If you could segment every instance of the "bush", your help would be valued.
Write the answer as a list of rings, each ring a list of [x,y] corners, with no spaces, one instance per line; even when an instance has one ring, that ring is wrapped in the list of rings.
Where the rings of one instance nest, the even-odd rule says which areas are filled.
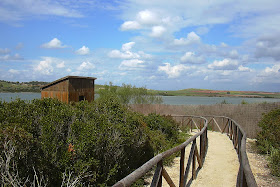
[[[151,158],[156,154],[174,145],[178,142],[178,129],[176,123],[169,118],[164,117],[154,114],[147,116],[128,110],[126,106],[121,103],[120,99],[113,94],[107,93],[106,96],[101,97],[94,102],[89,103],[85,101],[68,105],[54,99],[50,99],[34,100],[28,103],[21,100],[17,100],[9,103],[0,101],[0,158],[3,162],[0,163],[1,174],[1,181],[6,185],[12,185],[11,180],[3,178],[7,174],[14,177],[22,185],[30,186],[35,175],[45,181],[46,186],[61,186],[65,181],[65,177],[70,176],[74,179],[79,179],[77,185],[81,185],[110,186],[133,171]],[[10,165],[6,168],[5,161],[11,159]],[[6,157],[6,152],[13,153],[8,157]]]
[[[269,166],[271,169],[271,173],[276,176],[280,177],[280,150],[278,149],[276,149],[272,147],[270,153],[271,151],[269,158]]]
[[[272,110],[272,111],[268,113],[263,115],[263,117],[259,123],[258,124],[259,128],[260,126],[262,130],[261,131],[257,136],[257,143],[259,150],[263,153],[269,153],[272,146],[273,147],[277,149],[280,149],[280,109],[275,109],[277,110]]]
[[[100,90],[99,91],[100,97],[108,97],[108,95],[114,96],[115,97],[123,104],[160,104],[164,101],[162,101],[162,97],[156,95],[152,93],[148,93],[148,90],[144,87],[136,88],[135,86],[123,84],[121,87],[114,86],[111,82],[109,85],[105,85],[104,89]]]
[[[257,136],[257,144],[258,150],[262,153],[269,153],[270,155],[269,164],[273,175],[280,176],[280,124],[280,109],[275,109],[268,113],[263,115],[263,116],[262,120],[258,123],[259,127],[261,127],[261,131]]]

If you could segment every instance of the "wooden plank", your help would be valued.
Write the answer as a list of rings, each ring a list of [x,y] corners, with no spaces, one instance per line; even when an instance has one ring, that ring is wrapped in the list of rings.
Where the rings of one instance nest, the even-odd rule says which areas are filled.
[[[190,169],[191,163],[193,159],[194,149],[195,141],[194,139],[194,143],[192,145],[189,156],[188,161],[185,172],[184,177],[183,187],[184,186],[185,186],[187,182],[188,174]]]
[[[222,134],[222,131],[220,127],[214,117],[213,120],[220,131]]]
[[[200,139],[200,159],[203,160],[203,158],[204,152],[203,154],[204,148],[204,134],[205,133],[201,134]]]
[[[230,120],[230,140],[232,140],[233,132],[232,120],[231,122]]]
[[[229,120],[228,118],[227,122],[224,127],[222,133],[224,133],[229,121]],[[223,119],[224,119],[224,118],[223,117]]]
[[[191,118],[186,118],[190,120],[188,122],[187,125],[188,126],[191,120]]]
[[[193,180],[196,179],[196,154],[193,154],[192,168],[192,178]],[[196,145],[195,146],[196,148]]]
[[[185,147],[181,150],[180,165],[180,180],[179,178],[180,182],[179,180],[179,186],[182,187],[183,187],[184,177],[184,167],[185,153]]]
[[[213,117],[208,123],[209,127],[211,125],[209,124],[213,121]],[[213,129],[212,128],[212,130],[213,130]]]
[[[151,187],[155,187],[160,186],[159,184],[161,183],[162,173],[163,166],[162,165],[162,161],[160,161],[157,165],[157,167],[155,171],[151,185]]]
[[[197,160],[199,164],[199,168],[202,168],[202,165],[201,158],[198,152],[197,145],[195,147],[195,154],[197,158]]]
[[[169,185],[171,187],[176,187],[174,183],[164,168],[163,167],[162,174],[166,181]]]
[[[235,135],[234,148],[236,149],[238,142],[238,131],[237,133],[238,129],[236,125]]]
[[[196,123],[193,119],[192,117],[192,122],[193,122],[197,130],[199,130],[199,129]]]

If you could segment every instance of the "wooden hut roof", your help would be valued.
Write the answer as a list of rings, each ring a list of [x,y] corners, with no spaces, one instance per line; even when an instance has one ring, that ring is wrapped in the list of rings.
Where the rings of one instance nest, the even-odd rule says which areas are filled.
[[[41,91],[42,90],[58,83],[71,78],[72,79],[87,79],[94,80],[98,78],[93,77],[89,77],[75,76],[66,76],[64,77],[59,79],[52,82],[41,87]]]

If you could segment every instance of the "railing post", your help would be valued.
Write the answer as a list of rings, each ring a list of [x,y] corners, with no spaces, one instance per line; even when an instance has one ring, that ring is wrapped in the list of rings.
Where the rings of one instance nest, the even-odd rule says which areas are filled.
[[[191,133],[192,131],[192,126],[193,122],[191,117],[190,125],[191,123]]]
[[[157,163],[157,167],[152,181],[151,186],[152,187],[162,187],[162,175],[163,165],[163,161],[161,160]]]
[[[183,185],[184,179],[184,167],[185,153],[185,147],[181,150],[180,165],[180,180],[179,178],[180,182],[179,180],[179,186],[181,187],[185,186]]]
[[[192,165],[193,163],[192,168],[192,179],[194,180],[196,177],[196,155],[194,152],[193,157],[193,161]],[[194,149],[196,149],[196,140],[195,138],[193,142],[194,145]]]
[[[203,160],[204,155],[203,151],[204,153],[204,133],[202,133],[200,137],[200,157],[203,164],[204,158]]]

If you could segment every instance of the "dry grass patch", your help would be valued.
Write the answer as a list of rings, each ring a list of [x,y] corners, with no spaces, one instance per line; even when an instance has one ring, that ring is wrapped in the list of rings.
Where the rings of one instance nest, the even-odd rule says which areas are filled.
[[[205,105],[174,105],[152,104],[138,104],[130,105],[130,108],[135,111],[142,113],[146,115],[150,113],[154,113],[168,115],[196,115],[200,116],[207,115],[226,116],[231,118],[241,125],[246,132],[249,138],[255,138],[260,129],[257,125],[261,118],[263,113],[266,113],[274,109],[280,108],[280,102],[275,103],[271,103],[251,104],[237,104],[239,105],[231,104],[227,104]]]

